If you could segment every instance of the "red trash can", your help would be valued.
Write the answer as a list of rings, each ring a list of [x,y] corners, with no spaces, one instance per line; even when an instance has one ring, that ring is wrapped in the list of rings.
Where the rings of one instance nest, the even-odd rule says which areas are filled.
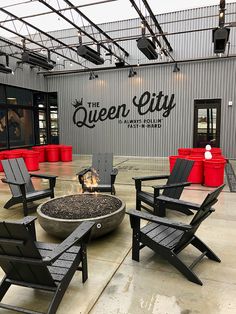
[[[213,147],[213,149],[212,147],[210,151],[212,155],[212,157],[216,157],[217,158],[221,156],[222,156],[222,152],[220,148]]]
[[[8,151],[4,151],[4,159],[10,159],[21,158],[22,156],[22,152],[19,150],[6,150]]]
[[[187,156],[191,154],[192,149],[190,148],[179,148],[178,151],[178,155],[185,156]]]
[[[39,170],[39,152],[34,151],[30,150],[23,152],[23,156],[26,166],[29,171],[34,171]]]
[[[194,165],[193,165],[192,169],[188,178],[188,182],[194,183],[197,184],[202,184],[204,181],[204,163],[203,165],[204,158],[200,156],[189,156],[188,159],[194,161]]]
[[[32,150],[38,152],[39,154],[39,162],[44,162],[46,161],[46,157],[45,150],[46,149],[45,146],[36,146],[32,147]]]
[[[206,150],[204,149],[206,148],[192,148],[191,151],[191,156],[199,156],[204,157],[204,154]]]
[[[72,161],[72,146],[68,145],[60,145],[60,160],[64,162],[67,162]]]
[[[217,187],[223,184],[224,182],[224,168],[226,163],[225,159],[221,158],[218,159],[204,160],[204,185],[206,186],[213,187]]]
[[[177,159],[179,158],[186,159],[186,156],[176,155],[172,156],[169,156],[169,160],[170,172],[171,173]]]
[[[47,145],[46,148],[46,160],[49,162],[58,162],[60,159],[60,149],[59,145]]]
[[[2,152],[0,152],[0,172],[3,172],[3,168],[2,165],[1,160],[5,159],[4,151]]]

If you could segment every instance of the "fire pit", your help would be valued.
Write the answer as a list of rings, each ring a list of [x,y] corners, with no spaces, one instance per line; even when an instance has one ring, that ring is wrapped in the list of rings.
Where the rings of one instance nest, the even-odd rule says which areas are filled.
[[[70,195],[56,198],[47,201],[39,205],[37,209],[39,223],[46,232],[63,239],[67,237],[78,225],[84,221],[94,221],[95,225],[92,231],[92,237],[94,238],[99,237],[115,229],[123,220],[125,213],[125,203],[118,198],[112,195],[92,194],[83,193],[85,194]]]

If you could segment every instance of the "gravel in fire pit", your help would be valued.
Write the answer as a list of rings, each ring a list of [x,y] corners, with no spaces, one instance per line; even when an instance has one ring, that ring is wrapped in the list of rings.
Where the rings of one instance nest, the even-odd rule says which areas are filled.
[[[42,213],[48,216],[56,218],[67,219],[84,219],[97,217],[106,215],[114,212],[121,207],[122,203],[119,199],[112,197],[108,195],[94,194],[80,194],[76,195],[71,195],[57,198],[53,199],[42,205],[41,209]]]

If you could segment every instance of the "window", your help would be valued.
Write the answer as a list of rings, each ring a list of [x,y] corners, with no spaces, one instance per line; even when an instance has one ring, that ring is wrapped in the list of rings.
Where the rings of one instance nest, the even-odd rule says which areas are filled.
[[[12,148],[22,146],[27,146],[34,145],[34,141],[33,120],[33,111],[29,109],[9,109],[8,112],[8,121],[9,139],[10,147]]]
[[[32,146],[36,144],[59,143],[58,117],[57,93],[49,93],[41,92],[0,84],[0,150],[12,148]]]
[[[7,147],[7,129],[6,125],[7,121],[7,110],[2,108],[0,108],[0,149],[6,149]]]
[[[32,91],[25,89],[15,87],[7,86],[6,89],[7,103],[8,105],[27,106],[32,106]]]

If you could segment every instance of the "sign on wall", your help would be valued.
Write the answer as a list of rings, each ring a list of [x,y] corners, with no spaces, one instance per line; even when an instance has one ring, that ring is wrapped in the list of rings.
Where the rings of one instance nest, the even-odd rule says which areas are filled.
[[[160,128],[162,124],[163,119],[168,117],[176,105],[174,101],[175,94],[166,95],[161,91],[152,93],[148,91],[144,91],[140,96],[134,96],[132,100],[132,104],[137,113],[136,118],[132,120],[130,107],[126,104],[117,105],[117,106],[104,107],[98,102],[90,101],[84,102],[83,98],[74,100],[72,104],[75,109],[73,116],[73,123],[78,127],[96,128],[97,123],[105,123],[106,120],[117,120],[117,124],[121,124],[129,128]],[[151,119],[144,116],[155,112],[160,112],[161,117],[156,119]]]

